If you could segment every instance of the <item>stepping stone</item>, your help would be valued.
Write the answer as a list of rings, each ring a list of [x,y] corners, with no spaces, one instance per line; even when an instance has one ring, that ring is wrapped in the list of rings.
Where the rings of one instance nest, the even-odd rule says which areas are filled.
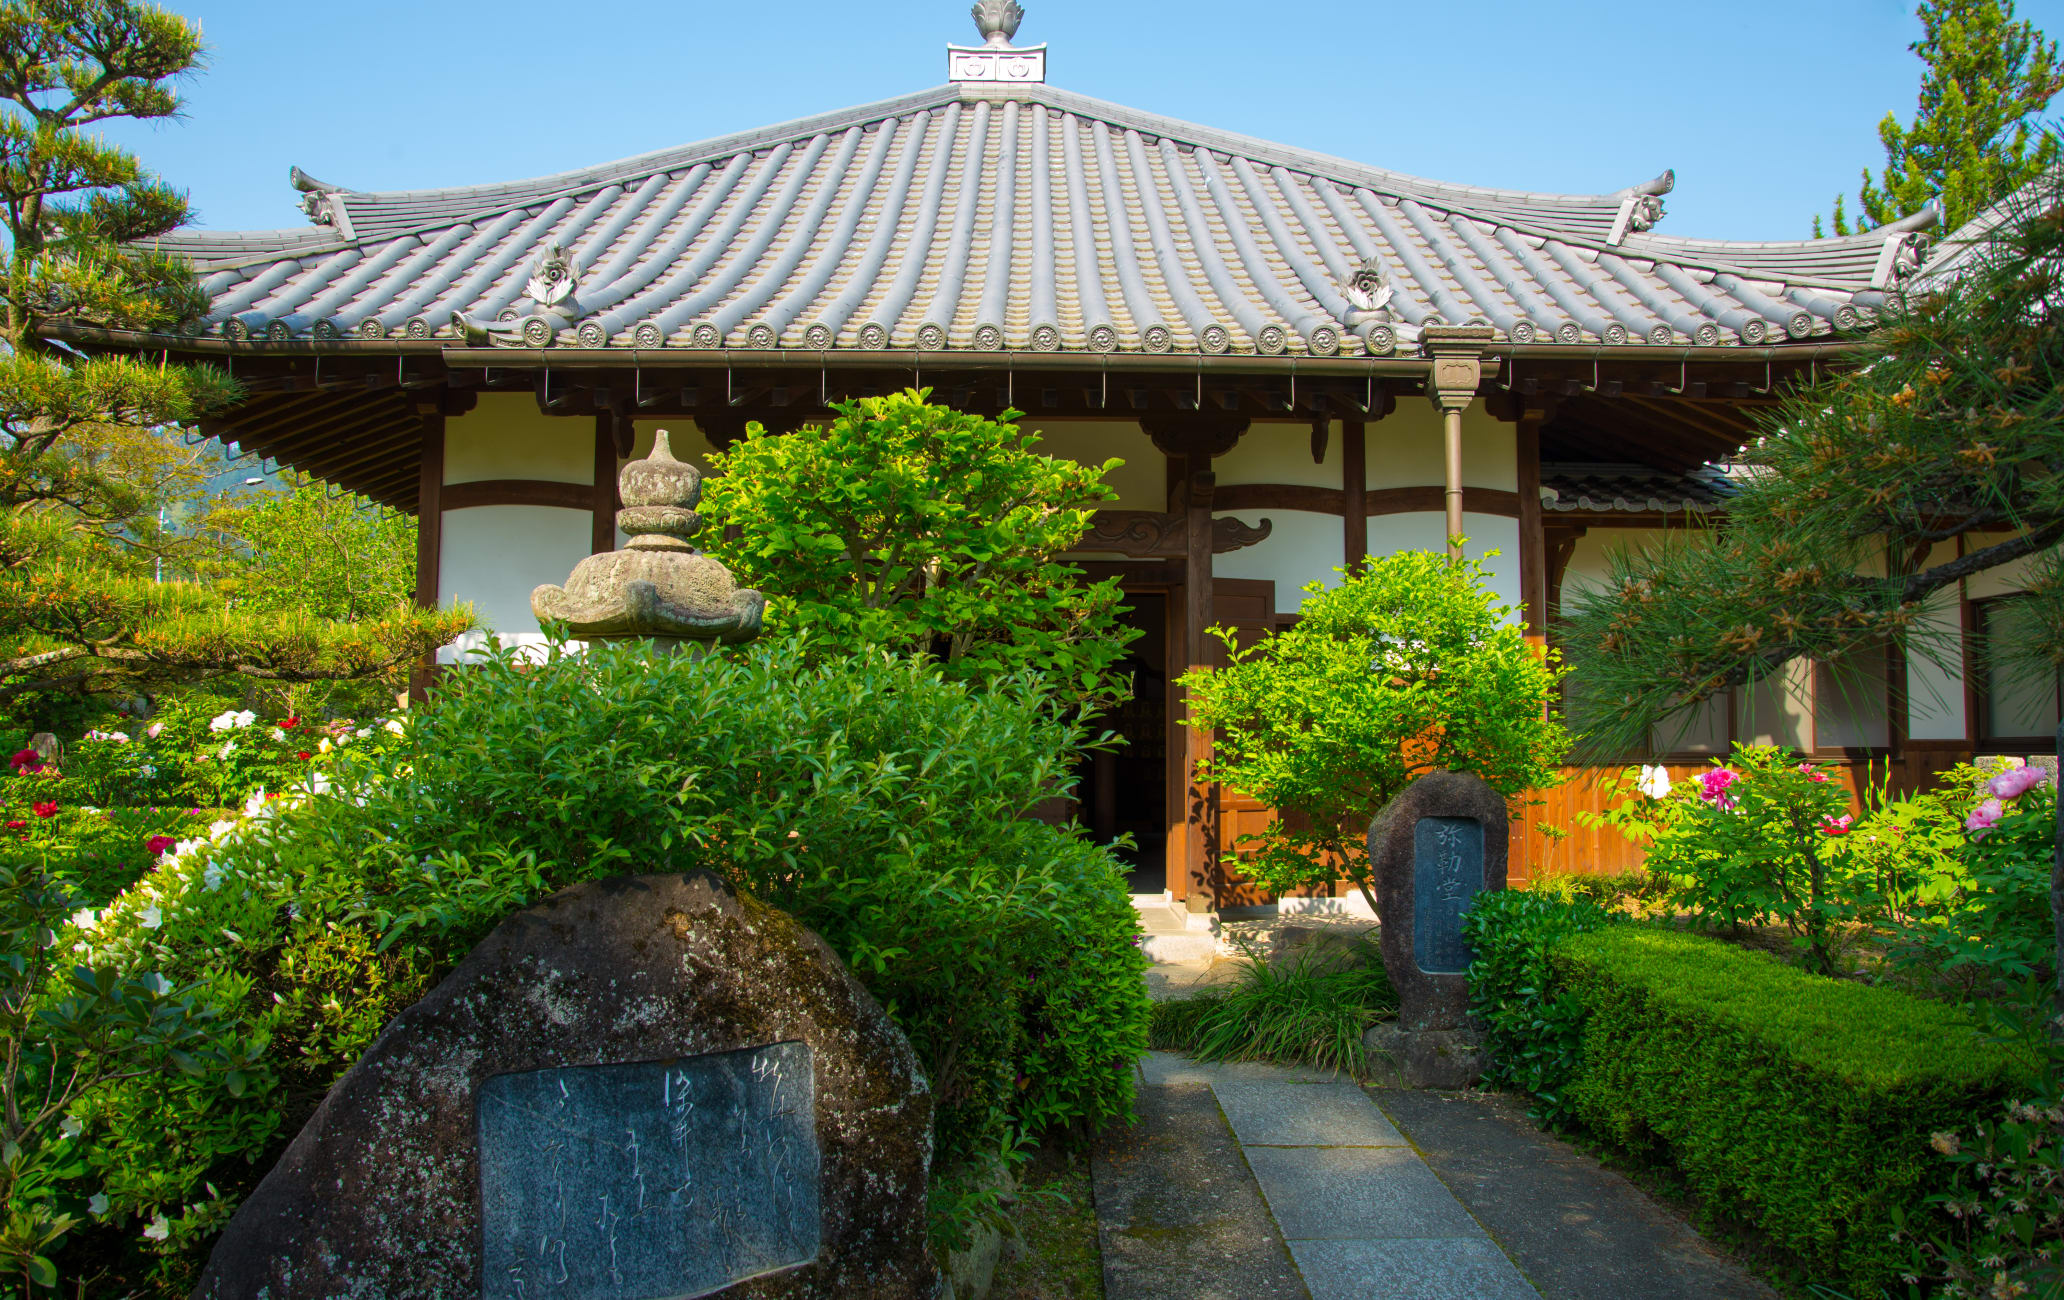
[[[1209,1085],[1193,1083],[1143,1087],[1139,1092],[1135,1126],[1106,1133],[1092,1151],[1092,1173],[1106,1300],[1308,1300],[1309,1296]]]
[[[1404,1147],[1405,1140],[1355,1083],[1293,1083],[1225,1081],[1214,1085],[1216,1096],[1239,1141],[1244,1145],[1374,1147]]]
[[[1496,1245],[1482,1237],[1471,1239],[1403,1239],[1383,1241],[1293,1241],[1291,1251],[1315,1300],[1540,1300],[1537,1292],[1523,1280]]]
[[[1483,1230],[1410,1147],[1246,1147],[1244,1153],[1284,1235],[1293,1241],[1438,1237],[1483,1237]]]

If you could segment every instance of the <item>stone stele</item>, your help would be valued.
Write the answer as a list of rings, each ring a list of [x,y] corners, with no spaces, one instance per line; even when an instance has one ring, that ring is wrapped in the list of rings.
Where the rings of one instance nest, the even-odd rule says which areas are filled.
[[[1480,1040],[1467,1020],[1469,951],[1461,940],[1460,921],[1478,892],[1507,887],[1507,813],[1504,799],[1473,774],[1434,770],[1414,782],[1375,818],[1367,841],[1381,922],[1378,947],[1401,1004],[1397,1023],[1372,1030],[1366,1041],[1394,1058],[1410,1086],[1463,1087],[1481,1073]]]
[[[451,1298],[861,1297],[870,1300],[930,1300],[939,1285],[925,1235],[932,1097],[907,1040],[822,941],[785,914],[736,896],[714,875],[616,878],[575,886],[507,919],[424,999],[401,1014],[341,1080],[229,1224],[194,1294],[197,1300],[329,1300],[334,1297]]]
[[[578,562],[565,586],[543,585],[532,591],[532,611],[540,621],[564,621],[581,640],[651,639],[671,648],[689,642],[734,642],[752,639],[761,629],[765,601],[759,592],[738,587],[725,565],[695,549],[690,540],[699,530],[700,470],[672,456],[667,431],[661,429],[647,458],[626,464],[619,475],[618,527],[632,538],[625,549],[590,556]]]

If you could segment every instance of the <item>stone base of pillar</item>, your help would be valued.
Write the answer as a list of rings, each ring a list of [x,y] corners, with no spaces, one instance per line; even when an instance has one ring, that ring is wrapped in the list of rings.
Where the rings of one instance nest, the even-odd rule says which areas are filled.
[[[1473,1028],[1409,1031],[1401,1029],[1394,1020],[1373,1025],[1363,1036],[1364,1047],[1384,1058],[1374,1063],[1379,1081],[1392,1082],[1397,1086],[1430,1089],[1464,1089],[1480,1081],[1486,1066],[1483,1032]]]

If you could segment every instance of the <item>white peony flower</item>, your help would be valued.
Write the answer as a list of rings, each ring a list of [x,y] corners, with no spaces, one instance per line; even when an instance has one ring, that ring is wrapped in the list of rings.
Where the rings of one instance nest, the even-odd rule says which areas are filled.
[[[211,719],[208,725],[211,732],[220,732],[230,730],[237,725],[235,712],[231,711],[217,715]]]
[[[255,713],[247,708],[232,715],[235,727],[242,728],[250,726],[256,719]]]
[[[237,823],[227,819],[212,822],[208,829],[209,840],[218,841],[228,834],[236,829]]]
[[[170,1234],[170,1226],[169,1221],[163,1213],[159,1213],[143,1231],[143,1236],[147,1239],[161,1242],[167,1240]]]
[[[357,739],[365,739],[370,737],[373,729],[369,726],[357,729],[353,734]]]
[[[253,792],[247,799],[243,807],[243,811],[246,816],[256,816],[266,808],[267,802],[265,790],[261,787]]]
[[[126,743],[131,739],[126,733],[115,731],[103,731],[96,729],[90,731],[84,736],[84,740],[114,743]]]
[[[1641,768],[1637,789],[1651,799],[1661,799],[1668,794],[1672,786],[1666,770],[1662,765],[1645,765]]]
[[[317,753],[329,753],[333,747],[332,739],[326,736],[319,743]]]
[[[271,738],[277,741],[284,741],[286,737],[285,731],[277,726],[271,729]]]
[[[399,718],[388,718],[383,726],[385,730],[398,736],[405,734],[405,726]]]

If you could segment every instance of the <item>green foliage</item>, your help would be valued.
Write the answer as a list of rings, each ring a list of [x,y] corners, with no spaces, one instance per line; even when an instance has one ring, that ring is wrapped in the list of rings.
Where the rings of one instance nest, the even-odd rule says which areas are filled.
[[[912,1038],[935,1094],[936,1185],[963,1216],[983,1212],[981,1187],[1026,1134],[1107,1123],[1130,1113],[1133,1061],[1145,1044],[1147,1011],[1136,926],[1119,868],[1105,849],[1025,814],[1064,785],[1082,734],[1027,677],[978,690],[945,679],[936,665],[876,653],[836,659],[789,640],[696,657],[652,658],[634,648],[600,648],[530,666],[504,654],[449,678],[427,709],[413,711],[394,755],[333,753],[334,793],[266,802],[251,822],[179,855],[67,936],[115,970],[156,969],[195,986],[247,1039],[271,1044],[236,1099],[160,1077],[131,1080],[82,1113],[80,1189],[109,1197],[111,1242],[134,1242],[135,1224],[166,1216],[154,1285],[168,1294],[188,1285],[210,1237],[333,1080],[381,1028],[507,914],[556,889],[603,875],[709,869],[821,933]]]
[[[1118,624],[1118,582],[1083,583],[1081,571],[1057,558],[1079,542],[1097,505],[1115,498],[1101,478],[1123,462],[1090,467],[1036,452],[1037,435],[1019,430],[1014,410],[993,421],[928,402],[929,390],[832,404],[837,416],[826,425],[772,437],[754,423],[743,441],[714,457],[702,507],[709,546],[741,582],[768,593],[773,623],[809,630],[817,654],[843,656],[870,647],[937,654],[956,680],[985,681],[1027,669],[1042,674],[1065,704],[1109,705],[1126,689],[1112,671],[1133,635]]]
[[[1267,1061],[1337,1070],[1358,1076],[1368,1073],[1362,1035],[1375,1021],[1395,1012],[1399,1003],[1371,937],[1363,937],[1342,953],[1321,945],[1308,946],[1281,964],[1251,953],[1238,980],[1232,986],[1154,1005],[1150,1044],[1158,1049],[1181,1051],[1205,1061]]]
[[[1802,657],[1838,669],[1879,656],[1888,643],[1960,680],[1965,670],[1955,621],[1931,606],[1969,575],[2036,556],[2029,628],[2009,647],[2009,660],[2053,668],[2064,661],[2064,588],[2054,562],[2064,530],[2064,332],[2055,327],[2064,303],[2054,265],[2064,250],[2064,176],[2048,171],[2011,201],[2007,218],[1948,281],[1883,319],[1849,366],[1794,391],[1762,420],[1746,451],[1726,529],[1674,534],[1657,549],[1612,554],[1609,576],[1596,592],[1574,599],[1562,645],[1572,666],[1570,711],[1586,721],[1586,738],[1598,751],[1625,753],[1646,743],[1659,726],[1732,687],[1781,679],[1788,661]],[[1941,541],[1973,533],[1962,556],[1922,567]]]
[[[247,558],[227,593],[241,609],[271,613],[291,611],[323,620],[354,622],[376,619],[413,600],[416,537],[414,522],[400,512],[353,495],[335,493],[314,480],[296,476],[284,491],[261,493],[246,499],[232,518],[217,523],[238,537]]]
[[[1579,1064],[1583,1010],[1574,995],[1551,988],[1550,956],[1558,944],[1572,936],[1602,928],[1616,918],[1593,900],[1564,898],[1548,890],[1481,891],[1463,921],[1463,933],[1473,955],[1468,974],[1472,1016],[1485,1028],[1488,1081],[1515,1088],[1530,1096],[1530,1115],[1543,1124],[1567,1124],[1574,1117],[1563,1095]]]
[[[1234,649],[1230,632],[1217,630],[1231,651],[1227,668],[1196,670],[1183,678],[1194,720],[1219,730],[1208,777],[1286,813],[1261,833],[1241,837],[1234,862],[1264,888],[1281,893],[1346,877],[1375,905],[1363,832],[1373,816],[1419,775],[1441,768],[1474,772],[1507,798],[1552,785],[1566,742],[1551,701],[1559,664],[1528,646],[1520,629],[1490,594],[1482,565],[1409,550],[1375,560],[1334,588],[1311,584],[1297,624],[1247,649]]]
[[[1619,1151],[1673,1171],[1708,1212],[1751,1225],[1770,1246],[1795,1260],[1805,1279],[1875,1295],[1911,1265],[1908,1249],[1890,1239],[1899,1215],[1915,1215],[1947,1182],[1947,1172],[1930,1151],[1931,1136],[1993,1109],[2031,1082],[2034,1062],[1981,1039],[1978,1025],[1948,1005],[1881,988],[1815,976],[1716,940],[1638,925],[1616,925],[1569,939],[1553,947],[1551,990],[1582,1008],[1578,1069],[1562,1094],[1572,1116]]]
[[[1920,1257],[1908,1296],[1936,1295],[1953,1300],[1989,1300],[1996,1296],[2054,1300],[2064,1295],[2064,1048],[2047,1013],[2047,990],[2030,985],[2035,1005],[2003,1005],[1994,1021],[2005,1040],[2043,1062],[2040,1080],[2030,1093],[1968,1127],[1931,1134],[1931,1145],[1949,1166],[1950,1186],[1929,1199],[1931,1214],[1898,1215],[1901,1239],[1912,1244]]]
[[[1921,0],[1917,12],[1923,27],[1922,38],[1910,47],[1926,66],[1912,125],[1906,127],[1890,112],[1878,126],[1887,161],[1876,181],[1865,168],[1859,200],[1862,231],[1920,211],[1933,197],[1944,200],[1947,228],[1954,230],[2058,161],[2058,142],[2033,124],[2064,84],[2055,44],[2028,20],[2016,20],[2014,0]],[[1836,197],[1832,224],[1837,235],[1851,234],[1843,197]]]
[[[174,1077],[205,1092],[240,1093],[246,1082],[243,1067],[263,1046],[238,1047],[232,1020],[191,988],[179,988],[156,971],[121,970],[91,961],[70,966],[61,958],[69,913],[77,900],[64,885],[37,868],[0,858],[0,1089],[0,1273],[20,1281],[22,1297],[73,1287],[82,1295],[96,1278],[85,1259],[60,1270],[67,1240],[85,1219],[105,1212],[105,1201],[79,1193],[78,1181],[86,1165],[76,1137],[81,1112],[121,1085],[147,1076]]]

